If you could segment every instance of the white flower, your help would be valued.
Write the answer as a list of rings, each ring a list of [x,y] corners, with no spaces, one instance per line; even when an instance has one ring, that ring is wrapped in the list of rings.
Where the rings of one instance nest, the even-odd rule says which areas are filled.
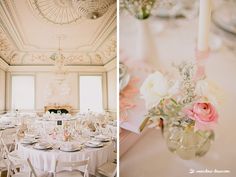
[[[179,85],[177,82],[172,86],[174,87],[169,88],[169,84],[167,80],[163,75],[163,74],[158,71],[157,71],[154,73],[149,75],[146,79],[142,85],[140,89],[140,92],[142,96],[142,98],[144,98],[146,103],[146,107],[149,109],[158,104],[164,98],[176,93],[178,89]]]

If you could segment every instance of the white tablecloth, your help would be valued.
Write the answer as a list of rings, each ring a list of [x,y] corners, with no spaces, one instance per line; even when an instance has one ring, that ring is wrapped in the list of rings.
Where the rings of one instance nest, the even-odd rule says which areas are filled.
[[[120,160],[120,177],[172,177],[205,176],[236,177],[236,155],[235,151],[236,147],[235,134],[236,117],[235,119],[236,111],[235,103],[236,97],[236,84],[235,80],[236,72],[236,57],[232,50],[223,45],[218,51],[212,51],[206,65],[206,71],[209,80],[217,84],[224,92],[224,98],[220,100],[222,104],[219,108],[219,112],[220,116],[218,125],[215,130],[216,137],[209,152],[202,158],[186,161],[169,152],[166,146],[160,131],[158,130],[152,130],[146,133]],[[160,65],[162,69],[169,70],[172,62],[180,62],[184,60],[190,60],[194,61],[194,52],[196,44],[197,26],[197,20],[181,20],[177,22],[177,26],[173,27],[169,27],[160,33],[156,33],[158,26],[158,19],[152,19],[150,26],[155,45],[156,51],[157,61]],[[138,53],[135,47],[138,43],[137,34],[137,27],[133,18],[121,15],[120,21],[120,43],[122,54],[122,56],[136,60]],[[230,173],[220,174],[189,174],[189,169],[214,170],[230,170]],[[143,48],[147,47],[143,43],[139,43]]]
[[[84,160],[88,158],[89,156],[89,164],[88,168],[90,174],[95,175],[97,167],[98,167],[107,162],[111,160],[112,156],[113,148],[112,143],[106,143],[108,144],[101,148],[85,148],[80,151],[74,152],[63,152],[59,150],[54,149],[45,151],[43,150],[37,150],[35,149],[31,146],[24,146],[20,143],[18,147],[19,153],[24,156],[22,157],[28,158],[30,159],[32,163],[35,168],[40,170],[50,172],[54,172],[55,168],[55,163],[57,159],[63,161],[73,161]]]

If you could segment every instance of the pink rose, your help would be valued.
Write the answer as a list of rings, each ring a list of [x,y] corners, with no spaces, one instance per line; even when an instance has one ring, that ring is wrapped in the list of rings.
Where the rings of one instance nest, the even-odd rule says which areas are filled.
[[[212,129],[216,122],[217,122],[218,118],[218,114],[215,108],[211,103],[205,102],[197,102],[196,104],[195,102],[192,108],[187,110],[186,112],[189,117],[194,120],[195,120],[195,129],[200,130],[198,129],[203,130]]]

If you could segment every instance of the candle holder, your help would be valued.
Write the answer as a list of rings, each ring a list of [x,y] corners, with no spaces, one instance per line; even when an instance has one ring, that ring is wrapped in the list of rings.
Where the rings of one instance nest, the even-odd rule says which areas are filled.
[[[206,49],[208,50],[202,51],[201,51],[197,49],[195,51],[195,56],[197,68],[195,79],[196,80],[198,80],[206,77],[205,69],[205,65],[206,61],[209,56],[210,50],[210,48]]]

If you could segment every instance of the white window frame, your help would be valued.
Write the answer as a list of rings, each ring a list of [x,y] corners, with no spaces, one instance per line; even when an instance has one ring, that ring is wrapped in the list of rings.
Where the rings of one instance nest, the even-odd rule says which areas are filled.
[[[106,111],[107,109],[107,86],[106,75],[105,71],[104,73],[87,73],[79,72],[78,77],[78,107],[79,111],[81,111],[80,106],[81,105],[80,102],[80,76],[101,76],[102,94],[102,109]]]
[[[31,109],[20,109],[20,111],[34,111],[36,108],[36,76],[33,74],[11,74],[10,81],[10,107],[11,111],[13,109],[12,102],[12,78],[15,76],[29,76],[33,77],[34,83],[34,103],[33,110]],[[16,109],[18,109],[17,107]]]

